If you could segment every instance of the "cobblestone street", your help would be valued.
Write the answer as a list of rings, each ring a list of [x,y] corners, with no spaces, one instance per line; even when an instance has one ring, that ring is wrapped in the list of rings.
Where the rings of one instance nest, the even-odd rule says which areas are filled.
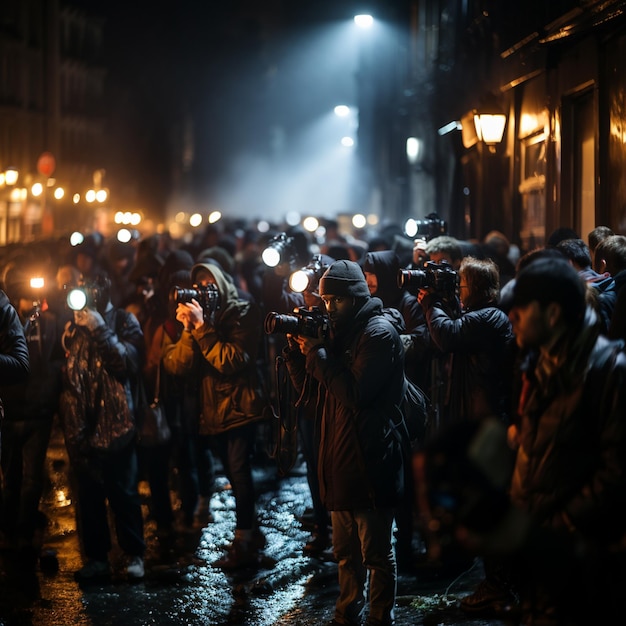
[[[223,554],[223,547],[233,539],[234,500],[225,478],[221,477],[211,504],[212,522],[199,522],[193,532],[179,533],[170,545],[161,545],[156,537],[154,523],[149,519],[147,483],[141,483],[148,549],[146,556],[146,577],[141,583],[129,584],[117,573],[109,584],[80,588],[72,574],[82,565],[74,516],[74,505],[67,476],[67,460],[61,440],[57,437],[52,442],[48,457],[50,484],[44,508],[48,521],[44,546],[47,554],[56,553],[59,571],[47,571],[45,560],[35,572],[26,572],[4,556],[0,597],[0,622],[1,626],[26,625],[64,626],[69,624],[101,626],[125,624],[219,625],[226,624],[317,626],[331,619],[338,588],[335,563],[305,557],[301,551],[308,533],[301,520],[310,502],[306,480],[301,467],[291,475],[280,480],[271,464],[254,469],[259,496],[259,519],[268,542],[260,567],[227,575],[210,564]],[[462,624],[469,626],[507,623],[468,619],[457,606],[459,597],[468,594],[481,577],[481,563],[461,573],[436,575],[426,572],[399,576],[397,625]],[[121,554],[114,549],[111,563],[121,569]]]

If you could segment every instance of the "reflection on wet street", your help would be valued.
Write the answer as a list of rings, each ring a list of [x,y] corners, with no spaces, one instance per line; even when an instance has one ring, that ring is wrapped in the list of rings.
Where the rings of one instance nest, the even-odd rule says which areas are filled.
[[[227,575],[210,564],[224,555],[224,547],[233,540],[234,518],[234,500],[225,477],[220,477],[206,520],[201,517],[193,529],[177,533],[170,541],[158,541],[154,524],[149,517],[147,483],[141,482],[141,489],[147,546],[145,580],[130,585],[119,572],[123,571],[121,554],[115,548],[110,558],[115,572],[110,583],[80,588],[72,574],[82,566],[66,457],[61,437],[55,436],[48,455],[49,486],[43,509],[48,518],[44,546],[44,559],[34,572],[9,559],[6,545],[3,551],[0,593],[0,626],[29,625],[65,626],[69,624],[102,626],[128,624],[225,625],[229,624],[317,626],[331,620],[337,592],[336,566],[330,558],[324,561],[303,556],[302,549],[308,535],[307,514],[310,498],[303,468],[297,468],[289,477],[279,478],[271,461],[256,464],[255,471],[258,493],[258,512],[260,524],[267,538],[267,546],[259,566]],[[430,624],[503,624],[507,622],[468,619],[459,609],[457,600],[471,591],[483,574],[480,562],[451,574],[434,574],[425,570],[400,575],[398,589],[397,625]]]

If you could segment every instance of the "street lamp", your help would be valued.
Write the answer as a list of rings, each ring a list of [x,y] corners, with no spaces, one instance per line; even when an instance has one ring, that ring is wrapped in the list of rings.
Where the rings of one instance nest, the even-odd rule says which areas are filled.
[[[495,152],[495,146],[501,142],[503,137],[507,118],[495,100],[495,97],[489,96],[479,109],[472,111],[477,138],[489,147],[490,152]]]
[[[12,167],[10,167],[5,170],[4,175],[4,181],[7,186],[14,186],[17,182],[19,175],[18,170]]]
[[[360,14],[354,16],[354,21],[356,25],[360,28],[364,28],[365,29],[370,28],[373,24],[373,17],[369,14]]]

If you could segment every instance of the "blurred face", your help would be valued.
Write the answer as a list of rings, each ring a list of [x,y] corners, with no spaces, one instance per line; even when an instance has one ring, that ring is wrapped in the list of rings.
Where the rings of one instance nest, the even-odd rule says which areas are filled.
[[[453,265],[452,259],[451,259],[450,255],[444,252],[438,251],[430,253],[430,260],[440,264],[443,260],[451,265]]]
[[[195,278],[196,283],[201,286],[206,286],[210,284],[217,284],[215,279],[213,275],[208,271],[204,269],[201,269],[197,271]]]
[[[367,284],[371,295],[375,295],[378,289],[378,280],[376,274],[365,271],[364,273]]]
[[[553,333],[553,325],[551,322],[551,304],[547,307],[542,307],[538,301],[534,300],[524,306],[514,306],[509,313],[509,318],[511,322],[517,345],[521,348],[538,348],[548,343]]]
[[[330,320],[334,327],[340,328],[351,321],[353,317],[354,302],[354,298],[350,297],[338,296],[330,294],[326,294],[321,297],[323,301]]]

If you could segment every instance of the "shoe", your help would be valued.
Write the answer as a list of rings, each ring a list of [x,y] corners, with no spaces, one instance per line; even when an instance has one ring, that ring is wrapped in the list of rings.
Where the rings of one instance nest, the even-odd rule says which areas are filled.
[[[259,551],[254,546],[252,542],[235,541],[223,557],[214,562],[213,565],[226,571],[232,571],[259,565],[260,557]]]
[[[74,579],[78,582],[95,582],[109,579],[111,575],[111,570],[110,565],[107,561],[89,560],[82,568],[74,573]]]
[[[517,600],[511,592],[500,583],[486,579],[484,579],[477,587],[475,591],[471,594],[462,598],[460,604],[460,608],[465,612],[474,615],[481,614],[485,616],[492,616],[496,614],[511,613],[513,609],[517,604]]]
[[[303,553],[307,556],[314,557],[318,557],[324,553],[327,552],[331,544],[328,534],[318,531],[314,531],[303,548]]]
[[[139,556],[134,556],[130,558],[126,571],[128,578],[132,580],[138,580],[143,579],[145,575],[145,571],[144,562],[143,558]]]

